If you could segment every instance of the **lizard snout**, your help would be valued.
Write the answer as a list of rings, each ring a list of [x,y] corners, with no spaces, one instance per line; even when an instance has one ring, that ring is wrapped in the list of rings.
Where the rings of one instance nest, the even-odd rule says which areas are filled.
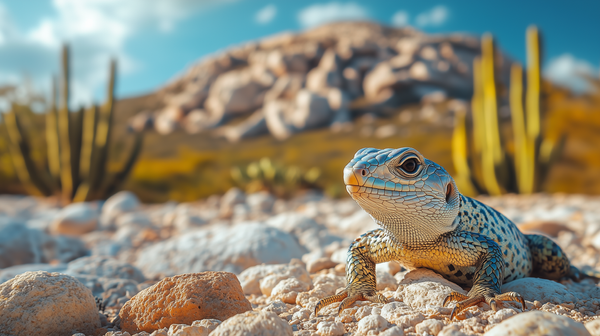
[[[344,179],[344,183],[348,186],[360,186],[364,185],[364,181],[367,177],[369,170],[362,166],[365,166],[360,164],[356,164],[355,166],[347,167],[344,168],[344,173],[343,175]]]

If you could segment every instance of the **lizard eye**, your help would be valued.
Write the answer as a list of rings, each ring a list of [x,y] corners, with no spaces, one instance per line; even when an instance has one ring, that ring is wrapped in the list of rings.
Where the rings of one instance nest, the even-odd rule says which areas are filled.
[[[412,157],[410,157],[401,163],[398,167],[401,171],[407,174],[411,175],[415,173],[419,170],[419,162],[416,158]]]

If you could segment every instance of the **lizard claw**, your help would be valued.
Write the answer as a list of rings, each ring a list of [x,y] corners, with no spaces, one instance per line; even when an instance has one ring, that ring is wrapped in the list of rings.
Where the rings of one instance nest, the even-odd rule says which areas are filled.
[[[333,295],[322,299],[318,302],[315,308],[315,316],[317,316],[318,312],[324,307],[332,303],[338,302],[342,301],[338,309],[338,317],[343,310],[347,308],[353,304],[357,301],[369,301],[375,303],[387,303],[388,301],[386,297],[378,293],[369,294],[361,293],[357,293],[349,294],[349,290],[345,289],[338,294]]]

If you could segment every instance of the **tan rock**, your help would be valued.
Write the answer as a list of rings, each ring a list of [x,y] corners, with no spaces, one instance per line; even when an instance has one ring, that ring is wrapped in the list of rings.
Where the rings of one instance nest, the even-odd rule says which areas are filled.
[[[219,325],[210,335],[213,336],[247,336],[251,335],[262,336],[293,336],[292,328],[287,322],[283,320],[274,313],[267,311],[247,311],[247,312],[236,315],[228,319]]]
[[[251,310],[251,304],[245,297],[239,282],[234,274],[227,272],[203,272],[185,274],[166,278],[154,285],[140,292],[127,302],[120,311],[121,325],[122,329],[132,333],[143,331],[151,332],[160,328],[164,328],[176,323],[190,324],[197,320],[211,318],[223,320],[242,312]]]
[[[322,322],[319,322],[317,326],[317,333],[321,336],[339,336],[344,335],[345,331],[344,324],[340,322],[326,321]]]
[[[362,335],[367,335],[381,332],[385,330],[389,327],[389,323],[386,319],[379,315],[369,315],[359,321],[358,326],[356,333],[357,336]]]
[[[69,205],[62,209],[60,211],[56,218],[51,225],[50,230],[53,234],[75,235],[75,236],[87,233],[95,230],[97,226],[99,215],[98,209],[94,207],[89,203],[82,202],[84,203],[77,203]]]
[[[531,311],[519,314],[504,321],[485,333],[484,336],[540,336],[551,335],[590,336],[590,334],[583,324],[575,321],[571,318],[542,311]]]
[[[416,332],[419,334],[428,334],[432,335],[437,336],[443,328],[444,327],[444,323],[442,321],[434,319],[428,319],[416,325]]]
[[[532,221],[528,222],[517,225],[521,231],[525,233],[535,233],[540,234],[538,233],[549,235],[553,237],[557,237],[560,231],[574,232],[564,224],[555,222],[543,221]]]
[[[600,336],[600,319],[596,319],[588,322],[584,325],[585,327],[592,336]]]
[[[64,274],[41,271],[23,273],[0,285],[0,335],[62,335],[69,336],[78,332],[92,335],[100,326],[100,321],[94,298],[91,291],[75,278]]]
[[[262,294],[270,296],[273,289],[280,281],[289,278],[295,278],[304,283],[311,285],[312,283],[311,279],[305,268],[293,262],[289,264],[269,265],[259,265],[248,268],[238,275],[240,282],[245,294]],[[265,278],[270,275],[274,276],[275,281],[271,280],[271,284],[267,287],[267,282],[261,285],[261,281]]]
[[[338,263],[334,262],[330,259],[326,257],[323,257],[308,261],[307,265],[307,269],[309,273],[315,273],[320,271],[324,269],[327,269],[335,267]]]
[[[286,303],[292,304],[296,304],[296,300],[298,293],[307,291],[310,289],[310,285],[306,283],[302,282],[295,278],[289,278],[279,282],[272,290],[271,295],[271,299],[279,299]]]

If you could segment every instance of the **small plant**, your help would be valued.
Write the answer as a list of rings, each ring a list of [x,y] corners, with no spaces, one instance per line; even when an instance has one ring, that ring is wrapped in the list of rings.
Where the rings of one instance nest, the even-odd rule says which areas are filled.
[[[268,157],[264,157],[258,161],[250,163],[247,167],[233,167],[231,170],[231,177],[236,185],[246,190],[247,194],[263,190],[269,191],[279,196],[288,196],[301,189],[306,188],[317,188],[317,182],[322,173],[318,167],[313,167],[306,171],[295,166],[287,167],[275,164]]]
[[[467,193],[486,193],[492,195],[498,195],[508,192],[528,194],[539,190],[551,167],[557,160],[565,143],[565,137],[547,137],[541,129],[540,104],[540,45],[538,29],[532,25],[527,31],[527,89],[525,101],[525,109],[523,109],[523,82],[522,69],[519,64],[513,64],[511,72],[509,100],[511,113],[514,151],[509,152],[506,145],[508,141],[502,138],[497,113],[497,103],[496,84],[494,76],[494,45],[492,35],[484,34],[481,42],[482,48],[481,58],[476,58],[473,65],[474,85],[474,92],[471,104],[472,118],[472,134],[467,133],[467,122],[464,111],[458,111],[453,137],[453,158],[460,186]]]
[[[114,102],[114,94],[116,70],[116,61],[111,61],[107,100],[100,106],[94,105],[74,111],[69,110],[69,58],[68,47],[64,46],[62,52],[61,100],[60,108],[56,102],[57,93],[55,80],[52,84],[52,98],[49,109],[45,115],[45,135],[47,164],[34,161],[32,143],[39,130],[34,129],[29,123],[25,123],[27,110],[14,104],[9,112],[4,114],[4,126],[6,130],[9,153],[18,178],[28,193],[43,196],[59,195],[64,203],[75,202],[104,198],[113,193],[129,174],[139,155],[143,141],[143,134],[138,132],[135,136],[134,145],[121,170],[114,174],[108,174],[107,168]],[[41,148],[35,148],[38,152]]]

